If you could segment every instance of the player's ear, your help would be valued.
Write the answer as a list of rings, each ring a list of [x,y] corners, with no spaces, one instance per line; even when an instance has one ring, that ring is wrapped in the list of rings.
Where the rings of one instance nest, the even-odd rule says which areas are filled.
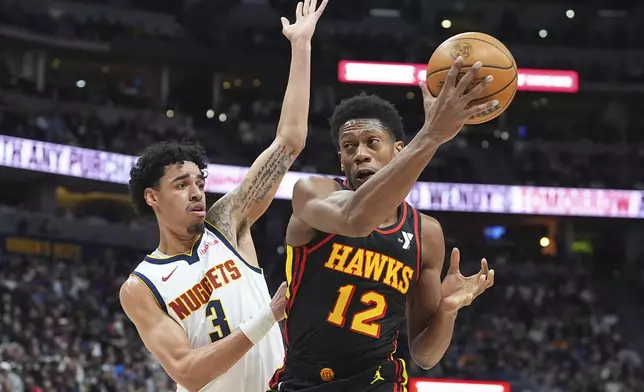
[[[394,148],[397,154],[398,153],[404,148],[404,142],[402,141],[398,141],[394,143]]]
[[[146,188],[144,191],[144,195],[143,195],[146,202],[149,206],[153,208],[158,205],[159,200],[158,193],[152,188]]]
[[[344,165],[342,163],[342,158],[341,151],[338,151],[337,153],[339,161],[340,161],[341,167],[341,171],[344,172]]]

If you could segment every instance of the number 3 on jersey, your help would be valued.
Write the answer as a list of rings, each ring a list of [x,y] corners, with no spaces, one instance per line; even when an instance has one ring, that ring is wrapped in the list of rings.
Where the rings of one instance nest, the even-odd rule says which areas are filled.
[[[227,336],[231,333],[230,327],[224,310],[220,300],[214,300],[209,302],[205,310],[206,312],[206,318],[211,321],[213,329],[209,335],[211,342],[215,342]]]
[[[363,294],[360,298],[361,303],[369,307],[365,310],[355,313],[350,326],[350,330],[370,337],[379,338],[380,334],[381,325],[374,321],[382,319],[385,315],[387,308],[387,302],[385,296],[375,291],[370,291]],[[327,321],[332,324],[342,328],[346,321],[346,314],[350,303],[356,288],[354,285],[346,285],[338,288],[338,296],[334,307],[328,316]]]

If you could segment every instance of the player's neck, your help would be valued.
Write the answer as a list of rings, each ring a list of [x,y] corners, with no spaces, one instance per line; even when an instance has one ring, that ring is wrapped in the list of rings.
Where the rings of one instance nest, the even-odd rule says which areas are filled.
[[[383,222],[379,225],[379,229],[388,227],[393,225],[398,221],[399,213],[399,207],[397,207],[389,217]]]
[[[174,255],[189,252],[194,244],[196,235],[179,235],[167,229],[160,228],[160,239],[158,247],[158,251],[166,255]]]

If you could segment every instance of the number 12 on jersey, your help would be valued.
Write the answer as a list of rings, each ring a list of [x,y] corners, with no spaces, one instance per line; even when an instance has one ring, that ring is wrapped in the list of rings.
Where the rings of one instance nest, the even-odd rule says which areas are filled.
[[[387,308],[387,302],[385,296],[375,291],[369,291],[361,295],[360,302],[368,307],[368,308],[354,314],[350,326],[351,331],[379,339],[380,335],[381,324],[374,322],[381,319],[385,316]],[[346,314],[356,289],[355,285],[346,285],[338,288],[338,295],[335,305],[327,317],[328,322],[341,328],[344,327],[347,316]]]

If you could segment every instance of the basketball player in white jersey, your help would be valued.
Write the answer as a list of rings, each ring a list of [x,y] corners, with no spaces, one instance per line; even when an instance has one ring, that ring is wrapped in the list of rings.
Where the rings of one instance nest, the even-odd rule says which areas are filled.
[[[270,378],[283,361],[284,351],[278,321],[284,318],[285,288],[284,283],[271,301],[254,247],[250,227],[268,208],[286,172],[303,148],[306,140],[310,92],[310,62],[311,40],[317,22],[327,4],[326,0],[317,9],[317,0],[307,0],[297,5],[296,22],[292,25],[282,17],[283,33],[291,41],[292,53],[290,73],[275,141],[257,158],[238,187],[220,199],[206,212],[205,188],[207,166],[204,153],[199,146],[181,143],[159,143],[148,148],[131,170],[130,192],[134,206],[141,213],[155,215],[161,236],[158,248],[141,262],[121,288],[120,301],[127,315],[135,325],[144,343],[178,385],[177,391],[264,392]]]

